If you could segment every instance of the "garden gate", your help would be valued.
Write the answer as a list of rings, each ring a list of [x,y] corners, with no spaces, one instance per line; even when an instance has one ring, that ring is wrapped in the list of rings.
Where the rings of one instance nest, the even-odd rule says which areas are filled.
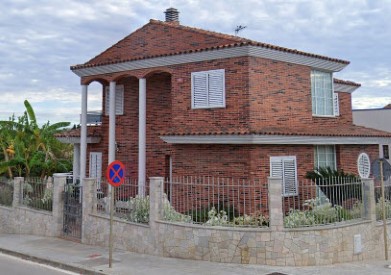
[[[64,204],[63,227],[62,234],[64,238],[67,238],[75,240],[81,240],[82,226],[82,188],[78,182],[74,182],[72,176],[67,177],[67,181],[64,187]]]

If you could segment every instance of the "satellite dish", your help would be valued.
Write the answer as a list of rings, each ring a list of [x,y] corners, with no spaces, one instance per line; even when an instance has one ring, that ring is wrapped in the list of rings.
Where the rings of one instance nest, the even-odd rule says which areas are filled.
[[[391,174],[391,166],[389,162],[385,159],[383,158],[382,158],[375,160],[372,164],[372,172],[374,177],[379,180],[381,179],[381,164],[382,162],[382,166],[383,172],[382,170],[383,176],[383,180],[386,181],[390,178]]]

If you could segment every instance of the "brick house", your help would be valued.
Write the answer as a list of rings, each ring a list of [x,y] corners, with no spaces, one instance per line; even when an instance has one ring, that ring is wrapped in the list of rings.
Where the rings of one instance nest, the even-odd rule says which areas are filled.
[[[351,93],[361,85],[353,82],[335,79],[334,74],[347,66],[350,62],[342,60],[271,45],[243,38],[180,25],[177,11],[171,8],[166,11],[166,22],[152,20],[95,57],[83,64],[71,66],[71,70],[80,77],[82,89],[82,117],[81,130],[73,130],[58,136],[61,141],[75,144],[75,158],[74,173],[82,178],[87,176],[100,178],[108,164],[115,159],[121,160],[126,166],[126,176],[137,178],[142,185],[148,177],[157,176],[201,175],[242,178],[257,178],[266,181],[269,176],[284,177],[286,195],[297,193],[297,183],[307,172],[317,167],[328,166],[357,174],[357,159],[362,152],[371,160],[378,156],[378,143],[390,143],[391,133],[355,126],[352,119]],[[87,126],[87,103],[88,85],[95,81],[101,83],[103,94],[102,123],[98,126]]]

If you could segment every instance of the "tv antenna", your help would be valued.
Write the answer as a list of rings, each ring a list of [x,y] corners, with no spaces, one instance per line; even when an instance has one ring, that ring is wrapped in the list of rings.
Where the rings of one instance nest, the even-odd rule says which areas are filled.
[[[238,35],[239,32],[247,27],[248,26],[244,26],[240,25],[236,27],[235,30],[235,35]]]

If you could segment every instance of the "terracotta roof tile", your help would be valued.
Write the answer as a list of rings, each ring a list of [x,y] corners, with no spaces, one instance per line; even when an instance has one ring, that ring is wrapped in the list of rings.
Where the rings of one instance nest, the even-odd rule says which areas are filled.
[[[61,138],[66,137],[64,138],[75,137],[80,137],[80,128],[76,128],[78,129],[73,129],[64,131],[59,133],[55,135],[57,138]],[[102,127],[100,126],[88,126],[87,129],[87,136],[90,137],[101,137],[102,133]]]
[[[360,126],[352,125],[353,126],[336,127],[332,128],[328,127],[309,129],[287,128],[283,128],[269,127],[262,128],[256,131],[214,131],[196,132],[180,131],[168,132],[160,133],[161,136],[178,136],[193,135],[191,136],[200,135],[268,135],[291,136],[303,136],[346,137],[384,137],[391,138],[391,132],[387,132]]]
[[[294,49],[291,49],[270,44],[255,41],[248,39],[235,36],[186,26],[178,25],[151,19],[149,23],[140,28],[128,36],[124,38],[103,52],[86,63],[77,65],[71,66],[71,70],[75,70],[79,69],[126,62],[168,56],[184,54],[195,52],[201,52],[220,49],[224,48],[245,46],[249,45],[261,47],[289,53],[301,55],[345,64],[349,64],[349,61],[329,57],[305,52]],[[127,39],[129,39],[134,33],[149,25],[156,25],[174,28],[178,30],[188,31],[211,36],[221,40],[222,44],[208,47],[196,48],[192,48],[171,52],[155,54],[148,54],[136,56],[132,56],[128,58],[121,58],[114,60],[109,60],[103,61],[98,58],[108,51],[119,46],[118,45],[122,43]]]
[[[352,81],[343,80],[334,78],[334,83],[340,84],[353,86],[360,87],[361,85],[362,84],[356,83]]]

